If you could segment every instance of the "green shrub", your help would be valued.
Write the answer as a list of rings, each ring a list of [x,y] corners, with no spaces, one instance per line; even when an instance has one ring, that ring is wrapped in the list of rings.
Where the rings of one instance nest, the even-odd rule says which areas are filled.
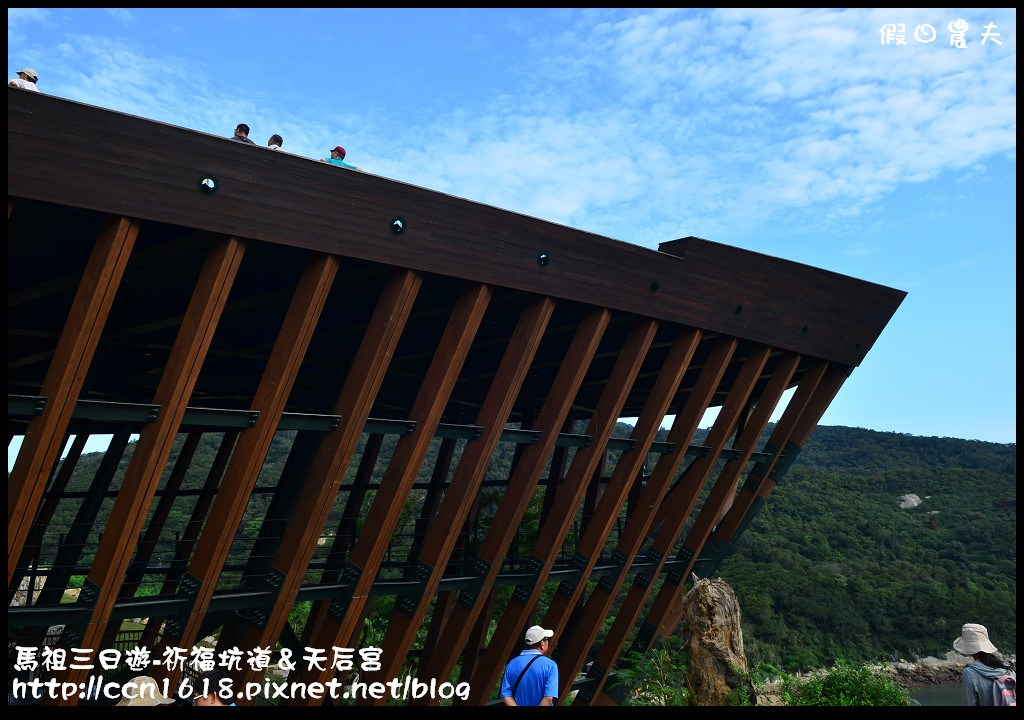
[[[624,667],[617,672],[616,682],[625,692],[627,698],[625,704],[633,706],[678,706],[689,705],[689,694],[686,681],[686,656],[681,639],[674,635],[665,639],[661,647],[653,648],[645,653],[631,652],[626,656]]]
[[[804,681],[788,675],[784,677],[782,694],[785,704],[791,706],[909,706],[911,702],[907,692],[886,675],[863,664],[852,664],[839,660],[834,667],[822,673],[817,673]]]

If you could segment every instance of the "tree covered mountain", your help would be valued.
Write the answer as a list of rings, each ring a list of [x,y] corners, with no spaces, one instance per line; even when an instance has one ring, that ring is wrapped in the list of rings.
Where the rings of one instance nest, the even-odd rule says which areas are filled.
[[[745,641],[750,659],[774,663],[790,670],[822,666],[838,658],[865,660],[947,653],[965,621],[985,624],[1000,651],[1016,654],[1016,445],[878,432],[855,428],[818,426],[786,476],[738,542],[736,550],[721,566],[718,573],[731,584],[742,605]],[[923,502],[912,508],[900,508],[899,497],[916,494]]]
[[[835,659],[870,660],[945,653],[965,621],[985,624],[1000,651],[1016,653],[1016,445],[870,431],[856,428],[822,426],[816,429],[791,468],[715,574],[730,583],[741,604],[747,656],[753,662],[769,662],[790,671],[831,664]],[[201,440],[150,563],[168,564],[207,481],[207,469],[213,465],[221,436],[210,432]],[[256,541],[295,434],[277,433],[257,484],[231,554],[241,564]],[[103,490],[95,480],[103,453],[83,456],[54,515],[38,559],[43,566],[54,561],[58,542],[77,519],[86,496]],[[512,459],[513,444],[502,443],[487,473],[479,504],[481,540],[502,496]],[[134,445],[130,445],[97,511],[99,520],[86,543],[79,567],[90,561]],[[403,561],[426,490],[416,489],[407,502],[392,550]],[[522,524],[519,550],[526,551],[535,535],[543,503],[543,490],[536,490]],[[397,438],[386,436],[372,481],[380,481]],[[440,446],[436,440],[423,464],[420,481],[428,481]],[[340,493],[324,532],[338,526],[347,493]],[[180,435],[160,483],[165,486],[183,442]],[[912,494],[923,500],[917,507],[900,508],[899,498]],[[619,422],[614,436],[627,438],[633,427]],[[362,505],[361,518],[366,516],[373,490]],[[140,594],[159,591],[156,579],[153,588],[141,587]],[[453,466],[466,441],[458,441]],[[699,431],[695,442],[700,443],[707,431]]]

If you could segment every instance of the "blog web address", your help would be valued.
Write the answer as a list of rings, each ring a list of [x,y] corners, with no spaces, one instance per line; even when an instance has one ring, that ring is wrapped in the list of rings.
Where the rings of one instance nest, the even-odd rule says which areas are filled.
[[[230,680],[221,680],[217,688],[207,688],[182,680],[173,692],[169,679],[157,680],[157,686],[144,685],[136,689],[123,688],[115,682],[104,682],[102,675],[92,675],[87,683],[60,682],[54,678],[47,680],[14,680],[11,689],[16,701],[41,701],[45,697],[67,701],[74,697],[84,700],[88,697],[104,697],[108,700],[135,700],[155,697],[158,689],[166,697],[176,696],[186,701],[215,692],[222,701],[231,702],[238,700],[250,701],[262,696],[271,702],[282,700],[383,700],[389,698],[402,701],[419,700],[427,696],[433,700],[452,700],[457,697],[464,701],[469,699],[469,682],[439,682],[435,679],[423,680],[408,675],[403,678],[393,678],[385,682],[361,682],[356,679],[347,684],[334,679],[323,682],[296,682],[265,680],[261,682],[248,682],[238,691]]]
[[[157,690],[166,698],[176,697],[186,700],[214,693],[224,701],[251,700],[262,697],[273,702],[279,700],[358,700],[375,699],[414,700],[427,698],[445,700],[457,699],[468,700],[470,683],[439,682],[435,679],[423,680],[409,676],[394,678],[385,682],[363,682],[356,680],[346,684],[334,679],[324,682],[301,683],[266,679],[262,682],[246,682],[239,690],[229,679],[222,679],[217,687],[204,686],[205,682],[193,683],[184,679],[173,688],[169,679],[158,680],[155,687],[151,685],[121,687],[117,683],[105,681],[102,675],[93,676],[85,683],[61,682],[55,679],[13,680],[12,691],[15,699],[21,701],[38,701],[46,698],[68,700],[76,697],[81,700],[100,697],[110,700],[155,698]]]
[[[124,653],[113,649],[100,651],[95,659],[91,649],[17,646],[10,690],[15,702],[37,702],[47,698],[54,700],[130,700],[155,698],[158,691],[164,698],[176,698],[187,701],[215,693],[225,703],[263,698],[272,703],[295,700],[436,700],[469,699],[470,683],[456,683],[405,676],[383,681],[363,681],[357,676],[347,684],[333,678],[325,682],[291,682],[269,675],[259,682],[236,683],[232,678],[221,675],[215,686],[211,686],[211,680],[200,674],[218,667],[227,671],[240,670],[243,662],[254,670],[270,668],[271,648],[260,648],[244,653],[234,648],[220,653],[219,664],[212,648],[200,646],[192,648],[165,648],[162,657],[153,657],[147,648],[135,648]],[[304,661],[308,670],[354,671],[356,652],[361,661],[358,666],[362,672],[380,671],[381,648],[333,648],[329,651],[305,647],[301,661],[284,648],[276,668],[285,677]],[[125,666],[135,673],[145,673],[149,666],[162,666],[167,670],[188,670],[200,676],[194,680],[187,676],[174,685],[168,678],[156,679],[149,675],[141,675],[132,679],[145,681],[120,683],[108,678],[116,675],[120,680]],[[44,680],[34,676],[39,672],[57,673],[69,669],[95,670],[98,661],[100,673],[91,673],[86,683],[63,682],[54,677]]]

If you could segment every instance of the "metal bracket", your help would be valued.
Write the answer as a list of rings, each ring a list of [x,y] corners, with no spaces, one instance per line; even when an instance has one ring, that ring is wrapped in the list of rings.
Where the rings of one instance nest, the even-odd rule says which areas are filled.
[[[800,445],[792,442],[788,442],[782,452],[770,474],[771,479],[777,484],[781,483],[782,478],[788,471],[802,449]]]
[[[419,604],[419,598],[421,598],[427,582],[434,568],[421,560],[417,560],[413,565],[409,574],[412,579],[416,581],[416,587],[409,592],[399,596],[396,600],[396,607],[408,616],[413,617]]]
[[[485,576],[489,573],[491,566],[489,562],[478,556],[472,560],[471,568],[475,576],[473,580],[473,585],[461,590],[458,597],[458,602],[468,609],[472,609],[474,606],[482,588]]]
[[[543,561],[531,554],[527,559],[525,565],[525,569],[530,577],[526,584],[517,584],[515,591],[513,593],[513,599],[524,605],[528,603],[532,589],[537,585],[540,573],[544,565]]]
[[[167,636],[174,641],[182,637],[186,623],[193,609],[195,600],[202,585],[201,581],[195,576],[185,571],[178,583],[176,596],[184,601],[175,616],[169,619],[165,626]]]
[[[342,622],[352,597],[351,592],[360,579],[363,573],[363,569],[356,566],[350,562],[346,562],[341,574],[341,583],[347,586],[350,592],[345,598],[333,598],[328,608],[328,613],[338,624]]]
[[[251,623],[261,630],[265,628],[269,618],[269,614],[275,605],[286,578],[285,574],[276,568],[272,566],[267,573],[264,585],[269,593],[260,606],[240,611],[237,614]]]
[[[582,579],[582,574],[589,562],[589,558],[579,553],[575,553],[569,562],[569,569],[571,573],[570,577],[559,583],[558,592],[567,597],[571,597],[575,591]]]

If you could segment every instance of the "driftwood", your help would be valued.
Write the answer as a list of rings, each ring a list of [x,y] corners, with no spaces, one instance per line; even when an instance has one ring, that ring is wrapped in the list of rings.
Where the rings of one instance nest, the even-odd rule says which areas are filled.
[[[755,690],[748,674],[748,668],[743,646],[740,609],[735,595],[727,583],[720,579],[699,579],[682,600],[682,633],[689,646],[687,679],[691,695],[691,703],[695,705],[714,706],[735,703],[738,696],[751,704],[755,703]],[[731,694],[732,702],[726,700]]]

